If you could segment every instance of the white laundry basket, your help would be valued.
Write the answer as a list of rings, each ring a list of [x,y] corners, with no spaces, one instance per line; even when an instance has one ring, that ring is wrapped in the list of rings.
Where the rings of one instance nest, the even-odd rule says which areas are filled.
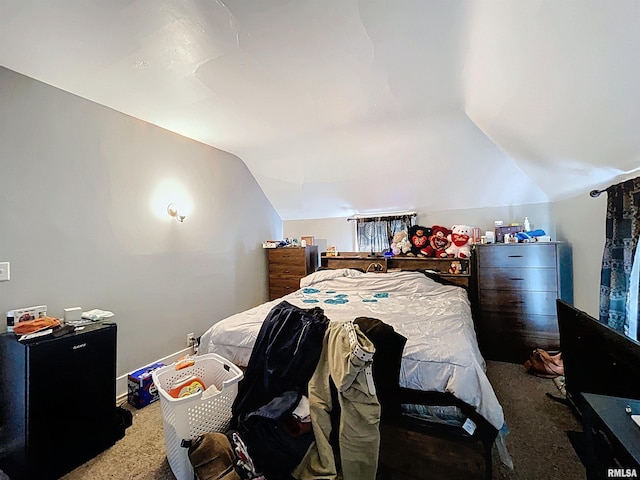
[[[205,354],[193,357],[194,365],[176,371],[176,363],[152,371],[152,377],[160,396],[166,452],[169,464],[177,480],[194,480],[193,468],[188,458],[188,448],[182,445],[182,440],[190,440],[206,432],[224,432],[228,429],[232,416],[232,405],[238,392],[238,383],[243,377],[242,371],[234,364],[217,354]],[[178,382],[194,375],[201,379],[207,389],[212,385],[216,388],[204,392],[200,392],[181,398],[173,398],[168,393]]]

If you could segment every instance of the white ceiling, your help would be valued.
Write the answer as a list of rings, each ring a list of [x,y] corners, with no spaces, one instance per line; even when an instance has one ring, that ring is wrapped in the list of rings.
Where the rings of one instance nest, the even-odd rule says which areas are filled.
[[[608,184],[640,168],[640,2],[634,0],[41,0],[0,0],[0,65],[111,108],[237,155],[245,162],[284,221],[386,211],[472,208],[553,201]]]

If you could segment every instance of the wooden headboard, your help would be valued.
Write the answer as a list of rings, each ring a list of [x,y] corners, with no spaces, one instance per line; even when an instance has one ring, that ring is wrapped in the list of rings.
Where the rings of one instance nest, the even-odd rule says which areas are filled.
[[[565,301],[556,299],[560,339],[560,344],[564,364],[566,388],[569,399],[579,412],[583,412],[579,393],[584,392],[628,398],[640,399],[640,344],[607,326]]]
[[[470,258],[448,258],[414,257],[401,255],[390,257],[386,257],[382,255],[372,255],[362,252],[341,252],[336,256],[327,255],[324,251],[321,255],[321,266],[327,268],[355,268],[367,272],[381,273],[395,271],[410,270],[431,271],[449,282],[468,289],[470,283],[472,263]],[[453,261],[460,262],[461,273],[448,273]]]

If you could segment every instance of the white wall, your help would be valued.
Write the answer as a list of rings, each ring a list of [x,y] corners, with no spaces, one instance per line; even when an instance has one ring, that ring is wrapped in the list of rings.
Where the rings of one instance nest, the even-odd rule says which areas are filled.
[[[115,312],[118,325],[118,374],[123,374],[185,347],[187,332],[200,334],[217,320],[267,300],[266,259],[260,243],[265,239],[282,237],[282,222],[242,161],[232,155],[179,136],[46,85],[0,67],[0,261],[11,261],[11,281],[0,283],[0,311],[46,303],[52,316],[62,316],[64,307],[99,308]],[[193,210],[182,225],[166,215],[167,202],[175,196],[189,197]]]
[[[513,206],[459,210],[446,210],[423,212],[418,209],[416,223],[423,226],[442,225],[450,227],[455,224],[464,224],[480,228],[482,232],[494,229],[494,220],[502,220],[505,225],[514,222],[523,223],[525,216],[529,216],[532,228],[541,228],[555,239],[555,221],[552,216],[551,205],[546,203]],[[353,228],[353,222],[349,222],[344,218],[330,218],[324,219],[285,221],[283,225],[284,237],[297,238],[304,235],[315,235],[320,251],[324,251],[323,246],[334,245],[338,247],[339,251],[355,251]]]
[[[574,305],[598,319],[600,274],[605,237],[606,193],[601,194],[598,198],[592,198],[586,193],[553,204],[553,210],[557,225],[558,239],[572,243],[574,298]]]

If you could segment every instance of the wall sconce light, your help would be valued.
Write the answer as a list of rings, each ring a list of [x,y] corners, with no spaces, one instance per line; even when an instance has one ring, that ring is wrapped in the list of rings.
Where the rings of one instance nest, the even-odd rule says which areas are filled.
[[[167,207],[167,213],[172,217],[176,218],[177,221],[182,223],[186,217],[186,215],[180,214],[176,205],[172,203],[170,203]]]

